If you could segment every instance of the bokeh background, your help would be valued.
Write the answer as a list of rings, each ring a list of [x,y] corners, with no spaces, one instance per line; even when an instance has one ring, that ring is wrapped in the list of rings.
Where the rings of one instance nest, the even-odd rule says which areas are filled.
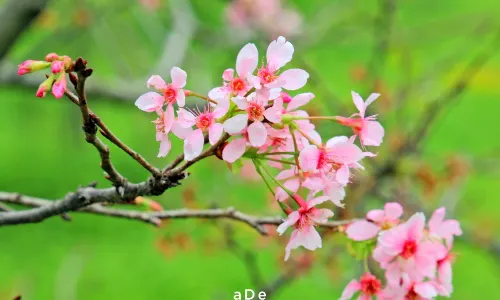
[[[337,211],[336,219],[363,216],[368,209],[382,206],[385,201],[399,201],[410,213],[446,206],[449,215],[461,220],[465,235],[456,241],[457,260],[454,266],[454,299],[500,299],[500,206],[498,188],[500,184],[500,54],[500,3],[496,0],[369,0],[347,1],[321,0],[17,0],[0,1],[0,189],[54,200],[94,180],[102,187],[110,186],[103,177],[96,151],[84,141],[78,110],[68,100],[38,99],[33,94],[44,75],[36,74],[19,78],[15,66],[26,59],[42,59],[46,53],[53,52],[87,59],[95,71],[89,82],[89,104],[120,138],[161,168],[182,149],[178,141],[168,158],[156,158],[158,146],[154,138],[153,116],[137,110],[133,104],[138,95],[146,91],[145,82],[151,74],[167,75],[174,64],[188,71],[188,88],[203,93],[221,84],[222,70],[234,66],[237,53],[246,42],[255,42],[263,54],[269,42],[282,33],[296,46],[292,66],[306,69],[312,76],[303,91],[313,91],[317,97],[306,109],[317,114],[349,115],[355,111],[349,91],[356,90],[366,97],[373,90],[383,95],[371,108],[386,129],[386,137],[377,157],[366,163],[367,171],[358,174],[347,192],[346,209]],[[343,236],[324,233],[324,248],[312,253],[295,250],[292,263],[282,263],[285,238],[259,236],[252,228],[223,221],[172,220],[158,229],[139,222],[73,213],[71,223],[55,217],[38,224],[0,228],[0,299],[12,299],[19,294],[25,299],[233,299],[234,292],[250,288],[267,291],[270,299],[337,299],[346,283],[362,272],[362,265],[347,253]],[[258,215],[280,214],[262,182],[256,179],[251,167],[245,167],[241,175],[232,174],[223,162],[213,157],[194,166],[188,179],[181,186],[155,198],[165,209],[223,207],[231,206]],[[143,181],[148,174],[116,147],[111,147],[114,164],[131,181]],[[323,135],[350,134],[349,130],[333,124],[316,124]]]

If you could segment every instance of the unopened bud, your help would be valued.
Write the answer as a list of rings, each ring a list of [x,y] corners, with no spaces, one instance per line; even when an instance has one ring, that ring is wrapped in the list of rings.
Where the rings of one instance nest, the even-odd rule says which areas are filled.
[[[282,92],[281,91],[280,96],[282,99],[284,103],[290,103],[292,101],[292,97],[287,93],[286,92]]]
[[[41,98],[45,97],[46,94],[51,88],[55,79],[55,75],[53,73],[52,75],[48,77],[45,81],[40,84],[38,89],[36,93],[36,96]]]
[[[61,72],[60,72],[58,77],[52,88],[52,92],[54,96],[58,99],[64,96],[64,95],[66,88],[67,83],[66,80],[65,72],[63,71]]]
[[[51,63],[49,62],[41,61],[27,60],[18,66],[18,75],[23,75],[37,71],[45,69],[49,67]]]
[[[56,74],[60,72],[64,69],[64,62],[62,61],[57,60],[52,62],[51,67],[52,73]]]
[[[59,59],[59,56],[55,53],[50,53],[46,55],[45,60],[48,62],[52,62]]]

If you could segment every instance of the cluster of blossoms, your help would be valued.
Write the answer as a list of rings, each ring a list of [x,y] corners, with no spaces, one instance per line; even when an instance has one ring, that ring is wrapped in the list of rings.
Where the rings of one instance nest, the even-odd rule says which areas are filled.
[[[42,98],[51,90],[53,95],[57,98],[61,98],[64,94],[67,84],[66,77],[66,73],[69,72],[72,66],[72,61],[70,57],[66,56],[60,56],[55,53],[50,53],[45,57],[45,61],[28,60],[23,62],[22,64],[18,66],[18,75],[22,75],[50,68],[52,73],[39,87],[36,93],[36,96]]]
[[[352,92],[353,101],[359,112],[350,117],[330,116],[310,116],[301,107],[307,104],[315,97],[309,92],[292,95],[288,93],[303,88],[310,75],[302,69],[283,69],[292,59],[295,47],[282,36],[269,44],[263,65],[258,66],[260,59],[256,46],[250,43],[244,46],[236,57],[236,69],[226,69],[222,75],[222,85],[211,90],[206,97],[185,89],[187,73],[177,67],[172,68],[170,84],[155,74],[146,84],[158,92],[148,92],[137,99],[136,106],[143,111],[156,113],[156,138],[160,143],[159,157],[167,155],[171,147],[169,136],[170,132],[184,141],[184,157],[186,161],[193,160],[202,153],[206,141],[212,145],[216,144],[225,133],[230,139],[219,147],[220,158],[230,164],[237,165],[242,157],[251,159],[283,210],[288,214],[288,218],[277,230],[281,234],[292,225],[294,230],[287,246],[285,260],[289,257],[291,250],[301,246],[313,250],[322,247],[321,238],[314,226],[326,222],[333,214],[332,210],[315,208],[327,200],[343,208],[344,188],[351,181],[353,169],[362,169],[361,160],[376,154],[362,150],[367,146],[380,146],[385,132],[374,116],[365,117],[366,109],[380,94],[371,94],[365,102],[357,93]],[[342,136],[333,137],[324,142],[311,123],[312,119],[333,121],[352,128],[354,135],[350,137]],[[188,109],[185,105],[187,95],[199,97],[208,102],[204,109]],[[271,176],[267,166],[281,170],[276,177]],[[354,143],[358,137],[361,148]],[[268,180],[277,187],[272,189]],[[269,175],[267,181],[264,172]]]
[[[372,241],[376,245],[372,253],[373,258],[385,272],[386,288],[382,287],[381,281],[367,271],[359,280],[352,280],[345,289],[341,298],[343,300],[351,299],[355,294],[359,294],[359,299],[372,299],[372,298],[392,300],[405,299],[420,300],[433,299],[438,296],[449,297],[453,291],[452,280],[452,263],[455,256],[452,252],[453,238],[462,234],[459,222],[455,220],[445,220],[445,208],[440,208],[435,211],[427,224],[423,213],[416,213],[405,222],[400,221],[404,209],[397,203],[387,203],[383,210],[373,210],[367,213],[366,220],[357,221],[347,227],[346,232],[349,239],[358,242]]]

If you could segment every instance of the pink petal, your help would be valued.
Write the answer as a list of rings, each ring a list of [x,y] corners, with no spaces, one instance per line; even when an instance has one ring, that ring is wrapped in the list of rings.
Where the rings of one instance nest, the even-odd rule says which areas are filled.
[[[346,233],[349,238],[355,241],[363,241],[371,239],[376,237],[380,230],[380,228],[375,224],[371,222],[365,220],[361,220],[350,224],[347,228]]]
[[[200,155],[203,149],[204,142],[204,138],[203,133],[200,129],[196,129],[198,130],[193,131],[191,135],[184,140],[184,159],[187,161],[193,160],[195,158]]]
[[[416,283],[414,286],[414,291],[419,295],[424,298],[431,299],[436,297],[437,296],[437,292],[435,287],[429,282],[425,282],[421,283]]]
[[[183,107],[185,104],[185,95],[183,90],[182,89],[178,89],[180,90],[177,90],[176,98],[176,102],[179,107]]]
[[[335,146],[343,143],[347,143],[348,142],[348,138],[345,136],[338,136],[330,139],[326,142],[326,146],[327,148],[331,148]]]
[[[224,98],[226,97],[228,93],[226,92],[224,88],[220,87],[216,87],[209,91],[208,96],[211,99],[215,99]]]
[[[322,242],[321,238],[319,234],[316,230],[314,226],[308,226],[304,228],[297,234],[296,238],[297,248],[300,244],[301,245],[305,248],[312,251],[318,248],[322,248]]]
[[[171,70],[171,74],[172,86],[175,88],[180,89],[184,87],[186,85],[187,75],[185,71],[177,67],[173,67]]]
[[[223,125],[225,131],[230,134],[237,134],[241,132],[247,125],[248,121],[248,115],[246,114],[239,114],[225,121]]]
[[[264,112],[264,117],[268,120],[273,123],[280,123],[281,121],[281,114],[282,116],[281,110],[279,110],[275,107],[274,106],[269,108]]]
[[[330,150],[328,154],[329,158],[338,163],[346,164],[350,164],[359,162],[365,155],[358,146],[349,142],[338,144],[333,147],[328,149]]]
[[[248,104],[248,102],[246,98],[241,96],[235,96],[237,97],[233,97],[232,100],[237,106],[240,109],[245,110],[247,108]]]
[[[301,168],[305,171],[313,171],[317,170],[318,163],[320,155],[320,151],[316,146],[310,145],[308,146],[307,146],[300,152],[299,157],[299,163]]]
[[[285,232],[287,228],[293,225],[299,220],[300,216],[300,215],[297,211],[293,211],[295,212],[290,213],[285,221],[278,226],[277,231],[280,234],[278,235],[282,235]]]
[[[315,206],[325,202],[329,200],[329,197],[325,196],[321,196],[317,197],[308,201],[307,200],[307,204],[308,208],[311,208]]]
[[[365,108],[367,107],[377,99],[380,95],[379,93],[372,93],[367,99],[365,102]]]
[[[340,184],[336,182],[329,182],[324,191],[324,192],[329,198],[332,203],[339,207],[344,207],[344,204],[340,202],[345,198],[346,193],[344,187]]]
[[[345,288],[341,296],[340,300],[348,300],[352,298],[354,294],[360,290],[361,288],[361,286],[358,281],[354,280],[351,280]]]
[[[263,123],[258,121],[255,121],[255,122],[248,126],[247,132],[248,132],[250,144],[255,147],[259,147],[263,145],[266,141],[267,137],[267,131]]]
[[[228,99],[226,97],[215,99],[217,100],[217,104],[215,109],[212,114],[216,118],[220,118],[226,114],[228,112],[230,104]]]
[[[166,133],[170,132],[170,131],[175,120],[175,118],[174,109],[172,104],[169,104],[166,109],[164,119],[165,134]]]
[[[334,216],[334,214],[331,210],[327,209],[316,209],[311,213],[309,215],[310,219],[316,223],[317,224],[327,223],[328,219]],[[329,200],[328,199],[328,197],[324,197],[327,199],[325,201]],[[320,198],[322,197],[317,197]]]
[[[188,127],[186,128],[181,126],[178,121],[175,121],[172,125],[171,131],[175,134],[174,135],[183,140],[190,136],[193,131],[194,130],[190,127]]]
[[[364,121],[363,123],[363,127],[360,133],[359,134],[362,144],[366,146],[378,146],[382,143],[385,132],[384,129],[379,122],[373,121]]]
[[[292,98],[291,102],[288,104],[287,109],[288,112],[292,111],[302,106],[307,104],[309,101],[315,97],[313,93],[301,93],[303,94],[299,94]]]
[[[293,178],[284,182],[283,185],[285,188],[292,192],[296,192],[299,190],[300,186],[300,180],[297,178]],[[285,200],[289,197],[288,193],[280,187],[279,186],[276,190],[275,199],[281,202]]]
[[[285,71],[279,76],[279,80],[281,83],[281,87],[287,90],[296,90],[301,88],[306,84],[309,77],[309,74],[305,71],[301,69],[290,69]]]
[[[150,77],[147,82],[147,87],[149,88],[153,87],[157,90],[161,90],[166,88],[167,86],[167,85],[163,79],[158,75],[154,75]]]
[[[349,181],[349,177],[350,175],[349,168],[347,167],[348,166],[344,164],[337,170],[336,175],[336,179],[339,183],[343,185],[347,185]]]
[[[386,218],[390,220],[397,220],[402,216],[403,212],[403,208],[399,203],[395,202],[389,202],[391,203],[386,203],[384,207],[384,213]]]
[[[246,139],[244,138],[238,138],[240,139],[235,139],[230,141],[224,148],[222,154],[223,159],[228,162],[232,163],[238,159],[245,153],[246,147]]]
[[[353,91],[351,91],[353,101],[355,105],[359,111],[361,117],[364,117],[366,108],[365,104],[363,100],[359,94]]]
[[[228,69],[226,69],[223,73],[223,74],[222,78],[226,81],[231,81],[234,77],[234,69],[230,68]]]
[[[291,61],[294,52],[294,48],[291,43],[286,41],[284,37],[281,36],[277,38],[279,39],[272,41],[268,47],[266,55],[267,59],[268,66],[269,66],[274,70],[278,70],[286,64]]]
[[[256,47],[253,43],[249,43],[242,48],[238,54],[236,61],[236,70],[239,77],[244,78],[249,74],[253,73],[257,66],[258,62],[258,51]]]
[[[158,157],[162,157],[166,156],[169,152],[171,148],[171,143],[168,137],[168,134],[164,134],[161,139],[160,142],[160,147],[158,155]]]
[[[185,128],[192,127],[196,122],[196,117],[190,112],[184,109],[179,109],[178,112],[178,122],[181,126]]]
[[[136,100],[135,105],[140,109],[147,112],[151,112],[159,110],[163,105],[164,101],[164,97],[159,94],[155,92],[149,92],[147,93],[142,95]]]
[[[210,144],[212,145],[216,144],[222,135],[223,131],[223,125],[219,123],[214,123],[208,128],[209,140]]]
[[[408,230],[408,238],[413,239],[419,241],[423,234],[423,230],[425,226],[425,216],[423,213],[419,212],[420,213],[416,213],[406,222]]]
[[[367,213],[366,217],[367,219],[377,223],[380,223],[384,221],[385,214],[384,210],[378,209],[374,210],[372,210]]]
[[[296,169],[293,165],[292,168],[288,169],[282,171],[276,175],[275,179],[278,180],[283,180],[287,179],[291,177],[295,177],[296,175]]]

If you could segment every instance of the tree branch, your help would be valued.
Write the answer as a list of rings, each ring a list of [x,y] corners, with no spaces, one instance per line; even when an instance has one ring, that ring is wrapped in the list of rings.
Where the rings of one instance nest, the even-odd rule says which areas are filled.
[[[146,212],[130,210],[114,209],[103,206],[98,203],[119,203],[125,199],[132,199],[138,196],[158,195],[158,189],[166,189],[177,185],[182,178],[165,178],[160,182],[150,181],[138,184],[127,183],[121,191],[121,197],[114,188],[98,189],[91,187],[80,188],[76,192],[67,194],[62,200],[55,201],[23,195],[16,193],[0,192],[0,202],[23,205],[36,208],[28,210],[0,213],[0,225],[10,225],[40,222],[47,218],[66,212],[74,211],[141,221],[155,225],[160,225],[160,220],[171,219],[227,219],[246,224],[255,229],[261,234],[266,235],[267,231],[263,225],[279,226],[283,221],[282,217],[276,216],[260,217],[247,214],[230,207],[224,208],[193,210],[189,209],[168,210],[157,212]],[[345,226],[357,220],[347,220],[331,221],[318,226],[334,231],[338,231]]]

